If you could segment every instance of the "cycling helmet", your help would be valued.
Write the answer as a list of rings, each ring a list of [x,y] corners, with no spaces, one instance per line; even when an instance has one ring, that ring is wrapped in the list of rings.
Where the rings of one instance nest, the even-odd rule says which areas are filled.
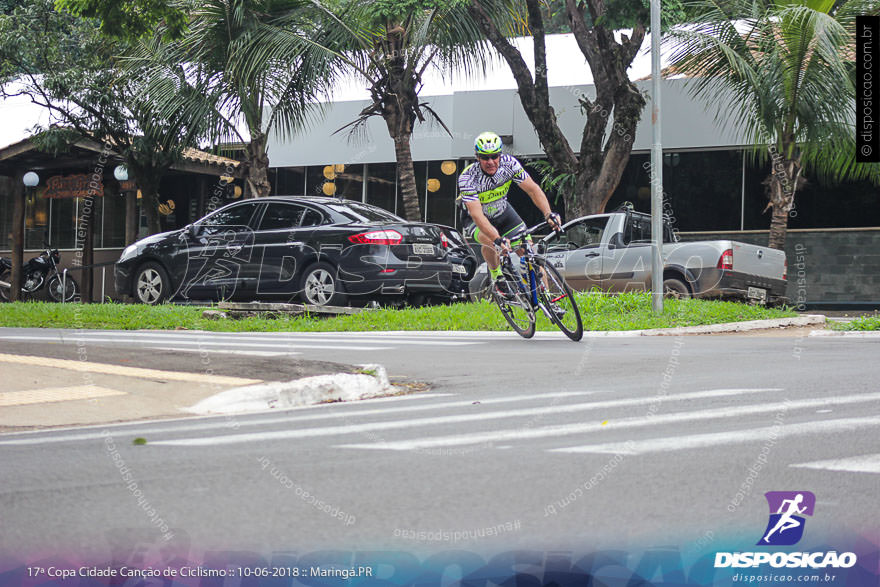
[[[500,137],[494,132],[483,132],[475,138],[475,150],[477,155],[493,155],[501,152],[502,148],[502,142]]]

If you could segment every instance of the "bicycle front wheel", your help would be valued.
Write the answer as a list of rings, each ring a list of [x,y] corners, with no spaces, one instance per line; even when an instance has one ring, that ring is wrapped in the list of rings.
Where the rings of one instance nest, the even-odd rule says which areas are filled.
[[[581,315],[571,288],[564,280],[556,268],[542,260],[539,264],[546,275],[546,287],[539,288],[539,300],[546,310],[549,318],[564,333],[573,341],[578,341],[582,339],[584,330]]]
[[[490,284],[493,300],[498,306],[509,325],[520,335],[527,339],[534,336],[536,328],[536,318],[534,309],[527,295],[518,288],[516,283],[509,280],[505,284],[507,291],[503,294],[498,292],[494,284]]]

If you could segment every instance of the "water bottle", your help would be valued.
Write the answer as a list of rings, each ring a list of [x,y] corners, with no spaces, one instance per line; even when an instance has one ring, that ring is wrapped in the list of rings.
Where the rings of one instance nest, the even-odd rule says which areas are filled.
[[[520,271],[519,271],[522,282],[527,287],[529,286],[528,277],[528,271],[525,258],[520,256],[519,261],[519,267]]]

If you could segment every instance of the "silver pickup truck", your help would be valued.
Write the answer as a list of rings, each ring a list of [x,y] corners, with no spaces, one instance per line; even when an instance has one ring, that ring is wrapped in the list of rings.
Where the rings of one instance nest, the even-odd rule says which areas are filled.
[[[565,231],[562,235],[551,234],[540,241],[538,247],[575,290],[588,290],[595,288],[612,293],[650,289],[652,273],[651,252],[651,224],[649,215],[626,209],[621,211],[578,218],[565,224]],[[664,235],[661,255],[664,266],[663,284],[667,294],[680,297],[721,298],[750,300],[760,303],[779,303],[785,301],[787,264],[784,251],[727,240],[679,242],[668,224],[664,222]],[[487,278],[483,264],[473,280],[472,292],[485,286]]]

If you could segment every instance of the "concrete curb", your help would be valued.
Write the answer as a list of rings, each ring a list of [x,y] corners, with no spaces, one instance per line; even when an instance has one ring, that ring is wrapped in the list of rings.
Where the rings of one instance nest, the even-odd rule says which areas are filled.
[[[844,331],[822,330],[815,331],[812,331],[809,336],[814,337],[838,337],[861,338],[880,338],[880,331]]]
[[[371,364],[359,366],[366,373],[358,374],[341,373],[330,375],[320,375],[289,381],[265,383],[233,388],[204,399],[183,411],[199,415],[232,414],[298,407],[326,402],[335,402],[359,400],[387,395],[396,391],[388,379],[384,366]]]
[[[741,332],[774,328],[799,327],[822,325],[826,324],[826,317],[822,315],[805,315],[791,318],[759,320],[720,324],[645,330],[639,331],[642,336],[671,336],[687,334],[707,334],[731,332]]]
[[[584,337],[627,337],[650,336],[671,336],[701,334],[711,334],[733,332],[742,332],[778,328],[816,326],[825,324],[827,318],[823,315],[803,315],[797,317],[748,321],[684,327],[650,329],[619,331],[584,331]],[[484,338],[497,336],[499,331],[425,331],[421,333],[439,336]],[[558,339],[562,333],[551,331],[536,332],[535,339]],[[414,331],[383,331],[376,333],[391,336],[401,336],[412,335]],[[502,331],[514,335],[512,331]]]

